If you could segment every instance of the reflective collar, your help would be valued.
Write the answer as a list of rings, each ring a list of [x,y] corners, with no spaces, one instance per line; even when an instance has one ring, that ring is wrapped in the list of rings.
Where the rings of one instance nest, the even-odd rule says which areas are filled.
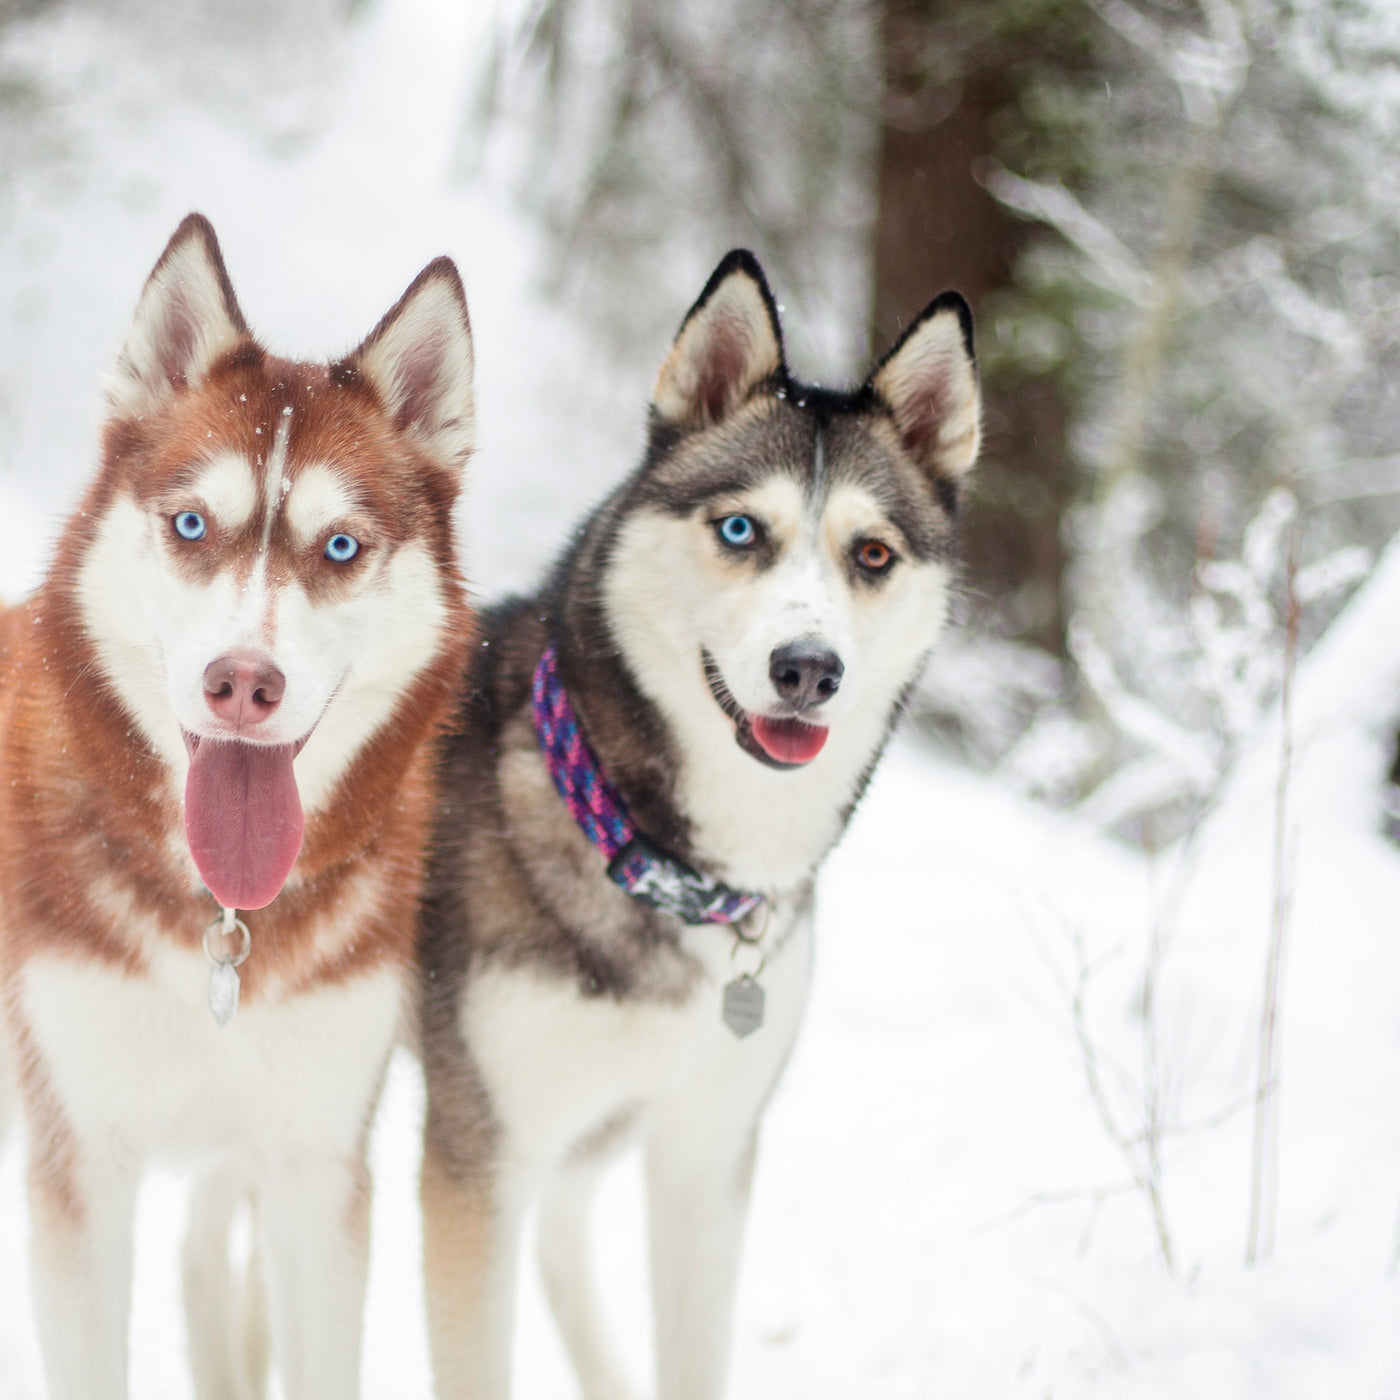
[[[675,915],[688,924],[735,924],[763,902],[763,896],[739,891],[698,872],[684,862],[658,848],[637,831],[623,797],[608,780],[582,732],[578,718],[559,679],[555,644],[551,641],[536,667],[532,688],[532,714],[537,739],[556,788],[581,830],[608,860],[608,877],[631,897],[649,906]]]

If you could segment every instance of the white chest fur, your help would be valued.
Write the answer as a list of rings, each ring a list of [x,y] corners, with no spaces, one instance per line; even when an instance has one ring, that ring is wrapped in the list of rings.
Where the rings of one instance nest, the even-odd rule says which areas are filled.
[[[648,1124],[682,1102],[687,1113],[749,1121],[767,1096],[789,1052],[806,1005],[811,966],[811,919],[804,913],[769,932],[777,951],[770,954],[760,979],[766,999],[764,1026],[741,1040],[724,1022],[720,1011],[724,984],[754,963],[747,951],[736,960],[732,932],[718,925],[688,928],[684,940],[704,970],[684,1000],[676,1002],[583,995],[570,980],[529,969],[490,966],[468,980],[460,1007],[460,1023],[507,1136],[510,1152],[544,1166],[603,1128],[613,1127],[627,1140],[644,1135]]]
[[[302,1149],[353,1151],[364,1128],[365,1116],[401,1023],[405,990],[401,973],[384,970],[280,1000],[247,1003],[228,1027],[217,1027],[206,1004],[208,962],[199,954],[168,951],[145,976],[55,956],[34,959],[25,969],[19,1003],[59,1102],[79,1140],[106,1140],[138,1158],[234,1151],[260,1157]]]

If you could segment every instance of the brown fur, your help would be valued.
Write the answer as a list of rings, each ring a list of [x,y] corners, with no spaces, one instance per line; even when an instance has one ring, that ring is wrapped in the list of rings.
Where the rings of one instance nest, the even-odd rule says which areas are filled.
[[[173,498],[210,447],[226,447],[253,458],[269,449],[283,404],[295,407],[287,472],[295,477],[297,460],[336,461],[368,493],[388,536],[374,542],[386,550],[409,537],[425,537],[453,578],[449,516],[455,483],[405,445],[354,373],[273,359],[249,342],[245,351],[230,355],[196,394],[179,397],[161,422],[117,420],[106,428],[103,467],[61,538],[48,576],[33,600],[5,612],[0,640],[0,894],[5,912],[0,967],[8,981],[39,950],[74,951],[139,972],[142,956],[103,906],[117,893],[182,947],[197,948],[215,909],[184,850],[179,794],[105,683],[81,621],[75,579],[99,517],[118,493],[149,505]],[[408,966],[412,953],[412,919],[433,803],[432,750],[452,702],[455,677],[473,628],[460,589],[453,587],[444,648],[346,775],[328,804],[308,819],[305,841],[287,888],[269,907],[247,916],[257,932],[258,955],[243,968],[244,997],[254,998],[269,977],[288,990],[345,977],[386,959]],[[325,577],[281,524],[273,537],[273,568]],[[261,505],[242,529],[259,534],[266,527]],[[201,552],[183,552],[197,570]]]
[[[105,427],[101,470],[63,531],[42,588],[27,602],[0,612],[0,992],[8,1003],[21,1092],[31,1127],[31,1184],[56,1217],[80,1221],[84,1214],[71,1133],[18,1007],[17,984],[29,959],[50,952],[106,963],[139,978],[144,972],[144,952],[112,910],[125,907],[176,946],[196,950],[217,908],[200,881],[183,841],[181,795],[104,678],[81,618],[76,581],[101,516],[121,494],[152,510],[179,510],[184,487],[212,450],[226,449],[265,465],[284,406],[293,408],[286,471],[295,478],[298,461],[332,461],[355,483],[379,533],[363,543],[388,552],[404,540],[427,540],[447,582],[448,619],[440,651],[346,773],[328,802],[308,818],[303,846],[286,888],[269,907],[244,916],[255,932],[257,952],[241,969],[243,1000],[254,1001],[270,986],[291,995],[392,963],[407,973],[413,958],[413,919],[435,800],[433,750],[451,709],[457,676],[474,631],[453,559],[450,514],[457,487],[454,473],[433,461],[390,420],[352,361],[326,367],[272,358],[247,335],[194,390],[183,389],[155,416],[112,418]],[[271,537],[271,572],[301,576],[313,600],[345,585],[346,569],[329,570],[279,522]],[[181,565],[197,576],[213,568],[217,539],[180,552]],[[259,539],[267,524],[262,500],[240,532]]]
[[[450,1355],[462,1338],[474,1336],[483,1325],[490,1325],[489,1313],[494,1302],[490,1274],[502,1264],[490,1184],[487,1180],[463,1178],[431,1145],[424,1153],[420,1188],[424,1208],[435,1224],[424,1236],[425,1287],[438,1304],[429,1314],[430,1338],[436,1356]],[[439,1375],[439,1384],[468,1385],[470,1377]]]
[[[195,1191],[196,1219],[185,1254],[192,1360],[202,1394],[220,1394],[266,1361],[254,1327],[237,1343],[222,1299],[236,1298],[226,1240],[234,1196],[254,1198],[269,1281],[269,1319],[285,1393],[294,1400],[346,1400],[355,1390],[368,1244],[367,1133],[412,977],[415,919],[437,793],[434,759],[475,629],[454,560],[451,515],[471,440],[471,336],[458,275],[445,259],[430,265],[355,354],[330,366],[276,359],[248,334],[208,223],[194,214],[180,226],[147,285],[111,384],[100,470],[61,534],[43,584],[30,601],[0,613],[0,1014],[12,1045],[29,1126],[34,1311],[51,1394],[73,1400],[126,1396],[131,1217],[147,1157],[171,1149],[218,1155],[219,1190]],[[417,633],[393,685],[392,709],[367,738],[352,720],[340,774],[316,792],[291,872],[267,906],[243,913],[253,950],[239,970],[241,1003],[267,1009],[228,1042],[197,1000],[204,934],[220,913],[187,847],[181,766],[152,740],[175,716],[133,708],[160,680],[161,651],[188,649],[170,686],[196,685],[219,645],[176,588],[158,625],[106,628],[97,560],[120,559],[103,524],[119,511],[115,529],[161,553],[131,561],[149,572],[112,580],[114,593],[144,610],[158,568],[197,587],[228,571],[259,589],[298,585],[313,610],[337,604],[402,549],[434,564],[436,581],[407,594],[431,608],[432,630]],[[309,543],[281,509],[303,472],[331,469],[342,514]],[[388,610],[366,594],[367,609],[303,620],[306,648],[355,642],[357,621]],[[252,469],[251,498],[208,502],[193,487],[225,456]],[[384,700],[382,679],[356,680],[385,630],[381,619],[349,651],[347,707]],[[352,531],[357,548],[346,560],[326,554],[330,532]],[[173,523],[193,505],[205,528],[190,540]],[[345,983],[345,997],[314,995]]]

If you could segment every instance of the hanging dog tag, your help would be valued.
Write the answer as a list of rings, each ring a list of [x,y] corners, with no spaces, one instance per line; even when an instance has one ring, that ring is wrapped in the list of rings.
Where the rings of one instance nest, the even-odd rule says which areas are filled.
[[[224,1027],[231,1021],[238,1008],[240,989],[240,978],[237,970],[231,961],[219,960],[211,969],[208,988],[208,1002],[211,1013],[219,1026]]]
[[[226,908],[207,928],[204,935],[204,949],[212,964],[208,987],[208,1005],[217,1024],[221,1027],[228,1025],[238,1009],[241,985],[238,969],[249,955],[251,948],[251,935],[245,922],[237,916],[236,910]],[[239,943],[232,955],[215,951],[215,939],[225,946],[233,935],[238,935]]]
[[[724,985],[722,1012],[723,1019],[736,1036],[743,1038],[762,1027],[764,1019],[765,994],[761,985],[746,973]]]

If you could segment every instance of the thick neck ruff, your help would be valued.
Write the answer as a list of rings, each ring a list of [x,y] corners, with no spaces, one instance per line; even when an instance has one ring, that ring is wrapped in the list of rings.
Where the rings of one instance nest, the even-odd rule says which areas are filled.
[[[735,890],[698,872],[679,859],[656,848],[634,826],[625,800],[603,773],[597,757],[581,731],[578,718],[558,676],[556,647],[551,641],[536,667],[532,687],[532,714],[537,739],[558,792],[582,831],[608,861],[608,877],[633,899],[675,915],[688,924],[734,924],[756,909],[764,897]]]

